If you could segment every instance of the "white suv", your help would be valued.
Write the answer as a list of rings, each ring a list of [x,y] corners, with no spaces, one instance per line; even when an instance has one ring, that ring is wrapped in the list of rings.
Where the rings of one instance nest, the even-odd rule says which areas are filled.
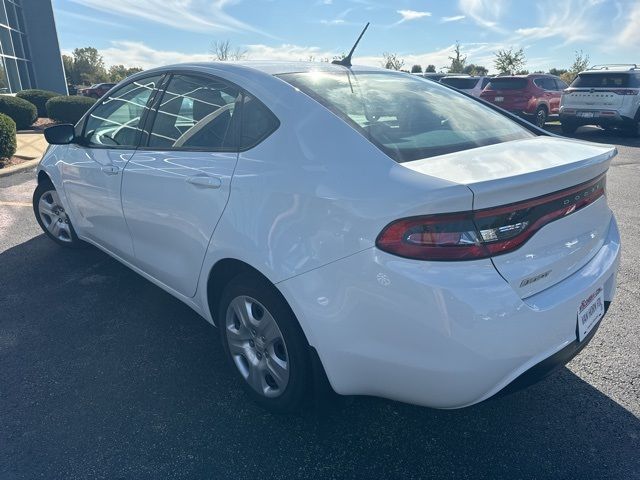
[[[596,125],[604,127],[618,127],[640,136],[640,67],[634,64],[628,65],[609,65],[595,66],[590,69],[579,74],[562,96],[560,110],[560,119],[563,133],[572,134],[580,125]]]
[[[484,76],[471,76],[461,75],[459,76],[447,76],[440,79],[440,83],[448,85],[473,96],[478,97],[490,81],[492,77]]]

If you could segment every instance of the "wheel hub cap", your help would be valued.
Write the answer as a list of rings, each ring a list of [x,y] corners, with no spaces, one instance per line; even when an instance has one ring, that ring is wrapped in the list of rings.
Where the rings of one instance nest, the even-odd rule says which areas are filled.
[[[42,195],[38,203],[38,213],[43,224],[51,235],[61,241],[66,242],[72,242],[71,232],[69,219],[64,209],[61,204],[58,194],[55,190],[49,190]]]
[[[288,353],[283,336],[271,313],[261,304],[250,296],[240,296],[233,299],[227,310],[225,330],[228,344],[234,363],[245,380],[256,392],[267,397],[278,397],[284,392],[288,384],[290,369]]]

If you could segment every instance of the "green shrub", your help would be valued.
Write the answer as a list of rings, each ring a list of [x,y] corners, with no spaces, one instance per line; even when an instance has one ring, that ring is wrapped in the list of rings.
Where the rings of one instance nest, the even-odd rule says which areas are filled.
[[[58,96],[48,100],[46,104],[47,114],[49,118],[66,123],[77,123],[84,114],[96,101],[95,99],[87,97],[77,96]]]
[[[21,98],[35,105],[37,109],[37,113],[38,117],[47,117],[46,102],[51,98],[59,96],[60,94],[55,92],[43,90],[35,89],[27,89],[29,90],[24,90],[17,93],[15,97]]]
[[[37,110],[35,105],[23,99],[7,95],[0,95],[0,112],[12,118],[16,124],[18,130],[28,129],[34,122],[37,118]]]
[[[5,158],[10,158],[15,154],[17,146],[16,135],[16,123],[8,116],[0,113],[0,159]]]

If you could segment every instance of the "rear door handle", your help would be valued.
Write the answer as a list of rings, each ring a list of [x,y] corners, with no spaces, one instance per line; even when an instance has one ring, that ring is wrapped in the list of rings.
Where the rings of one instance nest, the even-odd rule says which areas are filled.
[[[108,175],[116,175],[120,172],[120,168],[116,166],[111,165],[109,166],[102,166],[101,169],[102,172]]]
[[[222,186],[222,182],[221,178],[203,175],[199,175],[197,176],[187,177],[187,182],[193,185],[204,188],[218,189]]]

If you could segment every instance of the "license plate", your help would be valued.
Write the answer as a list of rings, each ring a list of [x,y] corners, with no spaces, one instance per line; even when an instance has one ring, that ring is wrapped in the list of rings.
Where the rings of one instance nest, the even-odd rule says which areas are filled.
[[[495,102],[502,102],[504,99],[505,98],[501,96],[497,96],[496,98],[495,96]]]
[[[591,118],[595,117],[594,112],[577,112],[577,116],[579,117],[586,118]]]
[[[597,324],[604,315],[604,292],[602,286],[588,297],[582,301],[578,309],[578,340],[582,341]]]

